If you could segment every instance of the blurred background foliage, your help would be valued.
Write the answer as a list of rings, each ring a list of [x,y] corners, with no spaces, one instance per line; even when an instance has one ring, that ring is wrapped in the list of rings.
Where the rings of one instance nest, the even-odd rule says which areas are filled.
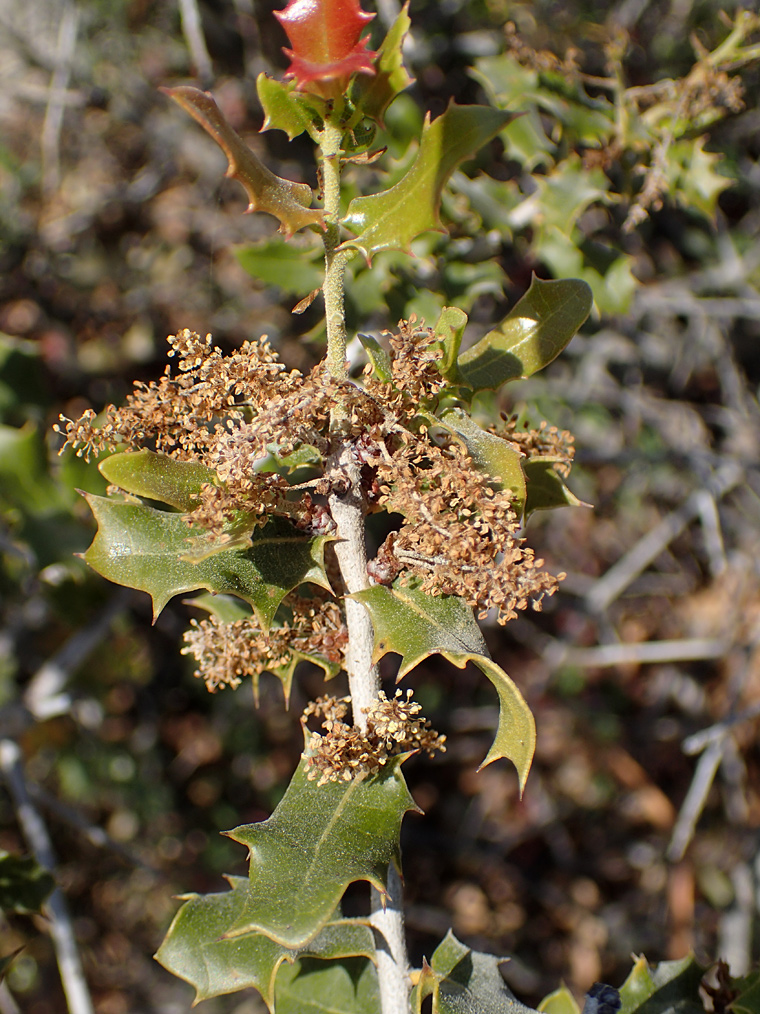
[[[635,952],[658,958],[726,956],[739,975],[757,955],[760,662],[760,435],[757,396],[760,379],[760,31],[735,5],[715,0],[413,1],[408,63],[417,83],[389,110],[385,160],[350,182],[357,189],[394,179],[427,108],[438,116],[449,102],[490,101],[525,113],[456,177],[442,209],[451,235],[428,234],[415,243],[415,260],[392,252],[351,262],[350,325],[377,333],[412,312],[433,321],[444,302],[467,309],[474,341],[540,276],[581,275],[593,287],[598,312],[546,373],[481,402],[484,419],[499,411],[571,429],[579,447],[571,488],[593,506],[532,519],[528,535],[552,569],[569,575],[547,611],[486,632],[492,652],[523,689],[539,725],[538,756],[522,803],[513,771],[499,763],[476,775],[496,720],[496,704],[477,676],[428,661],[413,678],[426,713],[450,741],[445,757],[409,763],[409,784],[428,817],[406,819],[404,845],[412,955],[417,964],[449,927],[474,948],[514,957],[504,972],[520,997],[534,1003],[564,978],[578,996],[599,978],[619,985]],[[5,0],[0,21],[0,739],[20,745],[27,788],[49,827],[89,986],[100,1014],[186,1011],[191,991],[151,961],[182,891],[221,889],[221,873],[242,873],[246,856],[217,830],[268,816],[298,760],[300,707],[322,689],[321,675],[304,670],[285,713],[277,681],[264,682],[258,712],[246,687],[209,697],[177,648],[190,611],[173,603],[151,628],[148,598],[106,584],[77,559],[92,538],[92,521],[76,489],[104,490],[95,465],[55,453],[54,420],[123,399],[134,379],[155,378],[165,367],[165,336],[184,327],[212,333],[224,349],[267,333],[289,365],[307,368],[320,357],[319,304],[294,317],[290,308],[314,286],[316,257],[308,235],[286,250],[267,217],[245,216],[242,190],[222,178],[224,156],[157,91],[159,85],[198,83],[211,88],[229,120],[280,175],[317,184],[309,145],[274,131],[261,134],[254,78],[282,72],[284,36],[266,1],[201,1],[202,45],[178,5],[140,0]],[[23,946],[0,990],[0,1011],[55,1014],[65,1008],[46,920],[8,905],[0,929],[0,958]],[[29,853],[11,792],[0,791],[0,851]],[[256,999],[209,1000],[206,1010],[253,1014]],[[377,35],[398,10],[394,0],[378,0]]]

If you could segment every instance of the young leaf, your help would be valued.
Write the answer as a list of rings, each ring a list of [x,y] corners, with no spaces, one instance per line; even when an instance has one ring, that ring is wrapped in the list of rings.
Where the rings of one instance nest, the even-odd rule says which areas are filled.
[[[259,932],[229,938],[225,934],[245,910],[251,885],[247,878],[229,877],[230,891],[216,894],[185,896],[183,905],[177,913],[155,957],[164,968],[191,984],[196,990],[195,1002],[250,987],[257,989],[270,1010],[274,1010],[275,981],[280,964],[294,962],[304,949],[287,949]],[[373,933],[369,927],[347,920],[329,921],[308,947],[308,954],[324,959],[360,956],[373,957],[375,950]]]
[[[407,0],[384,39],[377,53],[374,65],[375,69],[374,76],[362,75],[356,79],[353,96],[356,105],[366,116],[382,125],[385,113],[395,97],[414,81],[404,67],[402,48],[411,24],[408,12],[409,0]]]
[[[283,49],[292,62],[285,75],[295,78],[298,88],[329,96],[339,93],[344,83],[355,73],[374,73],[373,60],[375,54],[367,49],[368,39],[359,40],[360,34],[374,15],[362,11],[357,0],[321,0],[314,2],[292,0],[285,9],[273,12],[286,30],[293,49]]]
[[[265,118],[261,130],[278,129],[283,130],[291,141],[305,131],[310,131],[315,115],[302,94],[296,91],[292,83],[287,84],[269,77],[263,72],[257,77],[257,93]],[[311,99],[316,103],[320,100]]]
[[[189,560],[191,531],[183,515],[160,511],[142,504],[84,494],[98,524],[98,533],[83,558],[93,569],[111,581],[147,592],[151,595],[155,618],[173,596],[198,589],[237,595],[252,606],[262,627],[267,630],[279,605],[286,594],[301,583],[308,582],[329,588],[324,569],[324,549],[327,537],[307,538],[284,519],[274,519],[250,534],[251,545],[245,549],[228,549],[228,544],[218,539],[203,559]]]
[[[363,347],[367,353],[373,368],[373,375],[379,380],[385,383],[390,383],[392,380],[392,369],[390,356],[382,347],[375,338],[369,335],[359,334],[358,337]]]
[[[452,433],[463,441],[477,469],[481,472],[490,476],[498,488],[511,490],[515,498],[514,510],[518,517],[522,515],[524,505],[526,501],[526,480],[521,462],[525,456],[507,440],[483,430],[462,410],[454,408],[442,414],[437,421]]]
[[[459,106],[452,103],[443,114],[431,122],[428,115],[424,124],[418,152],[410,168],[396,185],[376,195],[357,197],[350,202],[344,224],[356,237],[343,243],[343,248],[354,247],[362,251],[368,260],[381,249],[409,249],[412,240],[423,232],[442,229],[439,212],[442,190],[455,168],[489,141],[513,118],[513,114],[483,106]]]
[[[375,634],[374,661],[378,660],[389,651],[402,655],[399,680],[428,655],[440,654],[460,669],[472,661],[491,680],[499,695],[500,711],[497,734],[481,768],[501,757],[511,760],[517,769],[521,793],[524,788],[535,750],[536,732],[532,714],[520,692],[504,671],[490,659],[484,639],[470,608],[463,600],[453,596],[430,596],[420,590],[407,587],[389,588],[377,585],[351,596],[366,606],[370,613]]]
[[[592,306],[591,290],[585,282],[573,279],[545,281],[534,278],[529,289],[498,327],[487,334],[478,342],[459,357],[459,368],[462,379],[475,390],[494,389],[507,381],[528,377],[548,365],[566,346],[587,318]]]
[[[350,958],[339,961],[322,961],[307,956],[294,964],[281,966],[276,982],[276,1014],[381,1014],[381,1008],[377,972],[371,961],[363,958]]]
[[[319,784],[308,779],[303,758],[274,814],[265,822],[238,827],[227,835],[250,849],[250,888],[240,913],[224,936],[231,938],[259,931],[289,949],[302,948],[320,932],[330,918],[349,883],[365,879],[384,892],[389,862],[400,865],[399,846],[400,824],[405,813],[416,808],[399,768],[404,757],[394,758],[378,776]]]
[[[425,964],[418,984],[412,992],[411,1001],[413,1014],[420,1014],[423,1000],[432,994],[432,1014],[460,1014],[463,1010],[479,1014],[535,1014],[530,1009],[515,999],[507,987],[499,971],[499,966],[504,960],[488,954],[473,951],[464,945],[450,931],[433,954],[430,965]]]
[[[441,359],[438,363],[438,367],[442,375],[456,383],[458,370],[457,361],[463,335],[468,319],[467,314],[458,307],[444,306],[434,328],[435,334],[443,354]]]
[[[565,483],[563,477],[555,468],[556,459],[535,458],[523,462],[522,466],[525,474],[527,493],[525,505],[525,515],[526,519],[535,511],[567,506],[590,506],[577,498]]]
[[[135,452],[125,452],[111,455],[99,463],[99,471],[111,483],[131,494],[152,499],[170,505],[183,512],[191,512],[198,504],[198,497],[204,484],[218,482],[215,471],[199,462],[189,461],[180,461],[146,449]]]
[[[226,175],[239,181],[245,189],[249,199],[248,212],[259,211],[269,213],[280,221],[280,231],[288,235],[310,225],[323,227],[323,212],[309,208],[313,196],[310,186],[284,179],[271,172],[233,130],[219,109],[211,95],[189,86],[161,89],[191,115],[221,147],[227,156],[229,164]]]

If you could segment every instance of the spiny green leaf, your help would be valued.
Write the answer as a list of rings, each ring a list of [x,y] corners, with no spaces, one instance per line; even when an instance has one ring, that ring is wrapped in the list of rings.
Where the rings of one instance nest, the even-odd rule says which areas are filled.
[[[281,966],[276,982],[276,1014],[381,1014],[381,1008],[377,972],[371,961],[361,958],[350,958],[339,961],[322,961],[306,957],[293,964]]]
[[[55,887],[55,881],[49,872],[44,869],[31,857],[26,857],[0,850],[0,912],[14,912],[26,914],[36,913],[40,911],[46,899]]]
[[[411,23],[408,13],[409,0],[407,0],[381,44],[374,62],[375,72],[374,76],[360,75],[355,79],[354,96],[357,107],[361,109],[364,115],[382,124],[386,110],[397,95],[409,86],[414,81],[404,67],[402,48]]]
[[[209,133],[225,152],[229,163],[226,175],[239,181],[245,189],[249,199],[248,211],[263,211],[279,219],[281,231],[288,235],[310,225],[323,227],[323,211],[309,209],[313,195],[310,186],[284,179],[271,172],[233,130],[221,112],[210,94],[189,86],[160,89],[180,105]]]
[[[468,319],[467,315],[461,308],[444,306],[434,328],[434,332],[442,352],[442,357],[438,364],[439,370],[443,376],[455,382],[457,378],[457,360],[463,335]]]
[[[490,679],[497,691],[500,703],[499,725],[495,739],[481,767],[501,757],[511,760],[517,769],[521,792],[524,787],[534,754],[536,737],[533,716],[519,690],[503,670],[490,659],[484,639],[470,608],[463,600],[454,596],[430,596],[420,590],[403,586],[391,588],[378,585],[351,596],[366,605],[370,613],[375,634],[375,661],[390,651],[402,656],[399,679],[429,655],[440,654],[461,669],[471,661]]]
[[[268,77],[263,71],[257,78],[257,93],[265,118],[261,130],[279,129],[285,132],[291,141],[305,131],[311,131],[314,114],[304,93],[298,91],[293,82],[287,83]],[[311,96],[311,103],[320,102],[318,98]]]
[[[234,251],[236,258],[245,271],[261,282],[274,286],[287,293],[301,296],[321,287],[324,275],[323,252],[321,246],[308,249],[275,235],[261,242],[240,247]]]
[[[632,971],[620,990],[622,1006],[619,1014],[703,1014],[704,1008],[699,995],[699,989],[704,971],[691,955],[681,960],[662,962],[651,968],[643,957],[637,960]]]
[[[581,1014],[580,1007],[572,994],[563,982],[559,988],[546,996],[538,1005],[537,1010],[543,1014]]]
[[[180,461],[146,449],[138,451],[113,454],[99,463],[99,471],[109,482],[134,495],[145,497],[171,505],[181,511],[188,512],[198,506],[198,498],[204,484],[217,482],[216,472],[199,462],[189,461]]]
[[[411,1001],[414,1014],[420,1014],[423,1000],[432,994],[432,1014],[462,1014],[465,1010],[469,1014],[534,1014],[531,1010],[515,999],[507,987],[499,971],[499,966],[504,960],[489,954],[474,951],[463,945],[450,931],[434,952],[430,964],[423,968],[419,981],[412,992]]]
[[[232,890],[216,894],[187,896],[175,917],[155,958],[169,971],[193,985],[197,1001],[251,987],[259,991],[270,1010],[274,1010],[275,980],[282,962],[292,963],[304,950],[284,948],[263,934],[255,932],[230,938],[224,935],[245,909],[250,891],[248,878],[228,877]],[[374,957],[374,937],[370,928],[353,920],[330,920],[308,947],[309,955],[327,959],[358,956]]]
[[[508,489],[514,494],[515,500],[514,510],[517,515],[521,517],[526,499],[526,480],[521,463],[525,456],[506,440],[496,435],[483,430],[463,410],[454,408],[442,414],[438,421],[451,432],[463,441],[476,468],[493,479],[495,486],[500,489]]]
[[[240,826],[227,835],[250,848],[250,889],[241,912],[225,935],[231,937],[260,931],[287,948],[301,948],[316,936],[330,918],[349,883],[364,879],[384,891],[389,863],[400,864],[399,839],[401,822],[405,812],[416,808],[400,770],[401,756],[390,762],[381,774],[368,778],[319,784],[307,778],[303,757],[284,796],[272,816],[262,823]]]
[[[428,116],[424,124],[417,156],[407,172],[395,186],[379,194],[354,198],[350,203],[344,225],[357,236],[342,246],[359,248],[368,259],[381,250],[392,248],[408,250],[413,239],[425,231],[441,229],[439,210],[442,190],[454,169],[494,137],[514,115],[485,106],[458,106],[453,104],[440,116],[431,122]]]
[[[329,589],[324,567],[325,537],[307,538],[284,519],[273,519],[250,534],[250,545],[244,549],[229,549],[223,540],[210,541],[205,557],[187,558],[194,549],[188,539],[198,531],[190,529],[183,515],[156,510],[143,504],[84,494],[98,523],[98,533],[83,558],[91,567],[107,579],[149,593],[153,601],[154,617],[158,615],[172,596],[199,589],[237,595],[252,606],[263,628],[268,629],[279,605],[286,594],[301,583],[310,582]]]
[[[555,468],[556,459],[536,458],[523,461],[522,465],[525,475],[527,491],[525,506],[525,518],[529,517],[534,511],[567,506],[590,506],[578,499],[566,485],[562,476]]]
[[[498,327],[490,332],[459,357],[459,368],[463,381],[476,390],[493,389],[508,381],[530,376],[550,363],[566,346],[587,318],[592,306],[591,290],[585,282],[573,279],[544,281],[534,278],[529,289]]]

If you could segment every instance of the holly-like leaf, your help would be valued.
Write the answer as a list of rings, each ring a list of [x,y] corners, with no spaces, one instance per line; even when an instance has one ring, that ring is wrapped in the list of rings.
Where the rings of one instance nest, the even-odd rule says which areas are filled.
[[[450,931],[434,952],[430,964],[423,967],[418,983],[412,991],[411,1002],[414,1014],[420,1014],[423,1000],[432,994],[432,1014],[459,1014],[465,1010],[474,1014],[534,1014],[531,1009],[516,1000],[507,987],[499,971],[499,966],[504,960],[489,954],[473,951],[461,943]]]
[[[573,279],[543,281],[534,277],[529,289],[498,327],[488,334],[459,357],[460,374],[464,381],[475,390],[494,389],[507,381],[528,377],[548,365],[567,345],[587,318],[592,306],[591,290],[585,282]]]
[[[281,232],[289,235],[309,225],[323,227],[323,212],[310,208],[313,194],[310,186],[284,179],[271,172],[233,130],[210,94],[189,86],[161,89],[191,115],[221,147],[228,159],[227,176],[236,179],[243,185],[249,199],[248,212],[263,211],[279,219]]]
[[[45,870],[31,857],[26,858],[0,849],[0,912],[13,912],[25,914],[36,913],[40,911],[46,899],[55,887],[55,881],[49,872]]]
[[[559,988],[546,996],[538,1005],[537,1010],[543,1014],[581,1014],[581,1010],[573,995],[563,982]]]
[[[442,414],[437,421],[453,434],[463,441],[476,469],[492,478],[495,487],[512,491],[515,499],[514,509],[519,518],[522,514],[526,499],[526,478],[523,472],[524,455],[507,440],[483,430],[461,409],[454,408]]]
[[[438,363],[438,368],[442,375],[453,382],[456,381],[458,372],[457,361],[463,335],[468,319],[467,314],[458,307],[444,306],[434,328],[436,338],[442,353],[442,357]]]
[[[407,0],[384,39],[378,51],[374,64],[375,72],[373,76],[363,75],[357,78],[354,88],[354,101],[366,116],[382,124],[387,110],[394,99],[414,81],[404,66],[402,49],[411,24],[408,12],[410,0]]]
[[[225,935],[246,908],[251,888],[248,878],[228,877],[231,890],[217,894],[185,896],[183,905],[176,915],[156,956],[160,964],[175,975],[190,983],[196,990],[195,1002],[250,987],[258,990],[270,1010],[274,1010],[275,981],[282,962],[293,963],[304,950],[285,948],[260,932],[230,937]],[[374,937],[370,928],[352,920],[330,920],[308,947],[308,954],[324,960],[358,956],[374,957],[375,949]]]
[[[261,130],[278,129],[283,130],[291,141],[305,131],[311,131],[316,114],[304,95],[296,90],[292,83],[288,84],[269,77],[263,72],[257,77],[257,93],[265,118]],[[312,98],[313,103],[321,100]]]
[[[563,478],[556,468],[557,460],[552,458],[535,458],[523,461],[522,467],[525,474],[527,494],[525,504],[525,518],[529,517],[534,511],[549,509],[565,506],[590,506],[577,498],[565,483]]]
[[[177,460],[146,449],[135,452],[126,452],[111,455],[99,463],[99,471],[111,483],[131,494],[162,502],[184,512],[192,511],[198,504],[198,498],[204,484],[215,484],[217,480],[216,472],[199,462]]]
[[[500,707],[499,724],[495,739],[480,768],[502,757],[510,759],[517,769],[521,793],[524,788],[534,754],[536,737],[535,724],[531,711],[514,683],[500,667],[490,659],[484,639],[470,608],[463,600],[455,596],[430,596],[420,590],[403,586],[390,588],[378,585],[352,595],[370,611],[375,635],[374,661],[378,660],[390,651],[402,656],[398,679],[402,677],[429,655],[440,654],[460,669],[472,661],[492,682],[499,696]]]
[[[305,957],[294,964],[281,966],[276,983],[276,1014],[381,1014],[381,1007],[377,972],[371,961],[359,957],[327,962]]]
[[[439,212],[442,191],[451,174],[460,163],[474,154],[489,141],[513,118],[513,114],[483,106],[459,106],[452,103],[443,114],[431,122],[428,115],[424,125],[416,158],[402,179],[391,188],[378,194],[354,198],[349,205],[344,224],[356,237],[344,243],[343,247],[356,247],[369,259],[380,250],[389,249],[409,250],[411,242],[423,232],[442,229]]]
[[[400,867],[399,840],[401,822],[406,811],[416,808],[399,768],[404,756],[395,757],[380,774],[372,777],[319,784],[308,779],[303,758],[274,814],[265,822],[241,826],[227,834],[250,849],[250,888],[240,913],[224,936],[233,938],[254,932],[263,933],[286,948],[302,948],[319,933],[331,917],[349,883],[365,879],[384,892],[390,861]]]
[[[640,957],[620,990],[621,1005],[620,1014],[703,1014],[704,1006],[699,995],[699,989],[705,969],[699,966],[692,955],[680,960],[662,962],[651,968],[644,957]]]
[[[361,33],[374,16],[361,10],[358,0],[321,0],[314,2],[292,0],[284,10],[274,12],[286,31],[293,49],[283,49],[292,61],[285,75],[295,78],[297,87],[327,95],[334,94],[337,89],[329,87],[331,82],[342,83],[355,73],[374,73],[373,60],[375,53],[367,50],[368,39],[360,39]]]
[[[321,246],[313,249],[304,248],[275,235],[258,243],[239,247],[234,252],[239,264],[253,277],[269,286],[276,286],[284,292],[296,295],[302,295],[321,287],[324,277],[324,252]]]
[[[299,584],[309,582],[330,589],[324,569],[324,549],[327,537],[307,538],[286,520],[276,518],[250,533],[250,545],[244,549],[229,549],[229,543],[220,539],[209,542],[205,556],[192,556],[194,549],[189,540],[198,533],[190,529],[183,515],[156,510],[143,504],[84,494],[98,524],[98,533],[83,558],[93,569],[115,583],[145,591],[152,597],[155,618],[173,596],[198,589],[237,595],[252,606],[262,627],[267,630],[284,596]]]

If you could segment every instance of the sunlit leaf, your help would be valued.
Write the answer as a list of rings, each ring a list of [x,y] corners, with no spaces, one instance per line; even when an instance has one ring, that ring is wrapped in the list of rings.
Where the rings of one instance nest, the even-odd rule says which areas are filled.
[[[515,499],[514,508],[516,514],[521,517],[526,499],[526,478],[523,472],[524,455],[507,440],[483,430],[465,413],[459,409],[451,409],[440,416],[438,421],[463,441],[476,468],[491,478],[495,487],[512,491]]]
[[[309,209],[313,195],[309,185],[283,179],[270,171],[232,129],[210,94],[189,86],[161,89],[190,114],[225,151],[229,164],[226,175],[239,181],[245,189],[249,199],[248,211],[263,211],[279,219],[281,231],[288,235],[310,225],[323,226],[323,215],[322,211]]]
[[[413,239],[425,231],[441,229],[439,210],[442,190],[457,165],[477,152],[512,118],[512,114],[484,106],[460,106],[452,104],[443,114],[431,122],[428,116],[424,124],[418,152],[410,168],[396,185],[378,194],[354,198],[350,203],[344,225],[357,236],[345,243],[344,247],[357,247],[369,259],[378,251],[391,248],[408,250]]]
[[[472,661],[490,679],[498,693],[500,705],[499,724],[494,741],[481,767],[503,757],[509,759],[517,769],[522,792],[530,769],[535,748],[536,732],[532,714],[520,692],[504,671],[490,659],[484,639],[470,608],[463,600],[454,596],[430,596],[418,589],[403,587],[388,588],[378,585],[351,596],[366,605],[371,615],[375,636],[374,659],[378,660],[390,651],[402,656],[399,679],[430,655],[440,654],[460,669]]]
[[[620,1014],[703,1014],[704,1006],[700,998],[699,989],[704,971],[691,955],[683,959],[674,961],[665,961],[650,967],[643,956],[637,959],[633,969],[620,990],[621,1005]]]
[[[384,891],[390,861],[399,866],[399,839],[401,822],[406,811],[416,809],[400,770],[401,757],[396,757],[377,776],[321,784],[307,779],[303,758],[274,814],[265,822],[238,827],[227,835],[250,849],[250,888],[240,913],[226,934],[230,938],[260,931],[287,948],[300,948],[313,939],[327,923],[349,883],[364,879]]]
[[[382,123],[387,109],[396,96],[414,82],[404,66],[402,48],[411,24],[408,12],[409,0],[407,0],[384,39],[378,51],[374,64],[375,72],[374,76],[362,75],[357,78],[354,87],[354,101],[367,117]]]
[[[322,961],[306,957],[291,965],[282,965],[276,980],[276,1014],[381,1014],[381,1008],[377,972],[372,962],[364,958],[350,958],[339,961]]]
[[[460,374],[467,384],[477,390],[496,388],[507,381],[530,376],[550,363],[566,346],[587,318],[592,306],[591,290],[584,282],[572,279],[545,281],[534,278],[528,291],[510,312],[501,324],[459,357]]]
[[[283,130],[291,141],[305,131],[310,130],[315,115],[303,93],[297,91],[292,83],[288,84],[268,76],[262,72],[257,79],[257,93],[265,118],[261,130],[278,129]],[[318,102],[320,100],[312,98],[310,102]]]
[[[424,967],[417,985],[412,992],[411,1003],[414,1014],[421,1014],[423,1000],[432,995],[432,1014],[461,1014],[466,1011],[470,1014],[533,1014],[532,1010],[515,999],[507,987],[499,971],[499,966],[504,960],[489,954],[474,951],[464,945],[450,931],[436,949],[429,964]]]
[[[390,356],[382,347],[376,339],[370,335],[360,334],[358,336],[363,347],[367,353],[373,369],[373,375],[379,380],[385,383],[390,383],[392,379],[392,369]]]
[[[212,997],[249,988],[257,988],[270,1010],[274,1010],[275,979],[282,962],[294,962],[304,950],[285,948],[260,932],[230,937],[225,935],[245,910],[251,888],[248,878],[228,877],[231,890],[221,893],[186,896],[155,957],[169,971],[191,984],[196,990],[196,1002]],[[353,920],[330,920],[307,948],[309,954],[326,960],[360,955],[372,957],[375,951],[374,937],[370,928]]]
[[[188,512],[198,506],[198,498],[204,484],[217,482],[215,471],[199,462],[177,460],[146,449],[138,451],[114,454],[101,461],[98,469],[108,481],[129,493],[171,505],[181,511]]]
[[[553,459],[536,458],[529,460],[524,460],[522,466],[525,474],[527,494],[525,505],[525,518],[529,517],[534,511],[549,509],[565,506],[589,506],[574,495],[555,466],[557,462]]]
[[[250,603],[264,629],[268,628],[280,603],[286,594],[301,583],[309,582],[328,588],[323,559],[326,538],[307,538],[284,519],[273,519],[250,534],[250,546],[245,549],[228,549],[224,541],[216,540],[203,558],[187,559],[192,550],[191,530],[182,515],[156,510],[143,504],[84,494],[98,523],[98,531],[84,558],[93,569],[115,583],[145,591],[152,597],[155,617],[173,596],[198,589],[236,595]]]
[[[468,319],[467,314],[459,308],[454,306],[444,306],[434,328],[434,332],[442,352],[442,358],[438,363],[438,367],[442,375],[455,382],[458,370],[457,361],[463,335]]]
[[[538,1005],[537,1010],[543,1014],[581,1014],[581,1010],[573,995],[563,982],[559,988],[546,996]]]

